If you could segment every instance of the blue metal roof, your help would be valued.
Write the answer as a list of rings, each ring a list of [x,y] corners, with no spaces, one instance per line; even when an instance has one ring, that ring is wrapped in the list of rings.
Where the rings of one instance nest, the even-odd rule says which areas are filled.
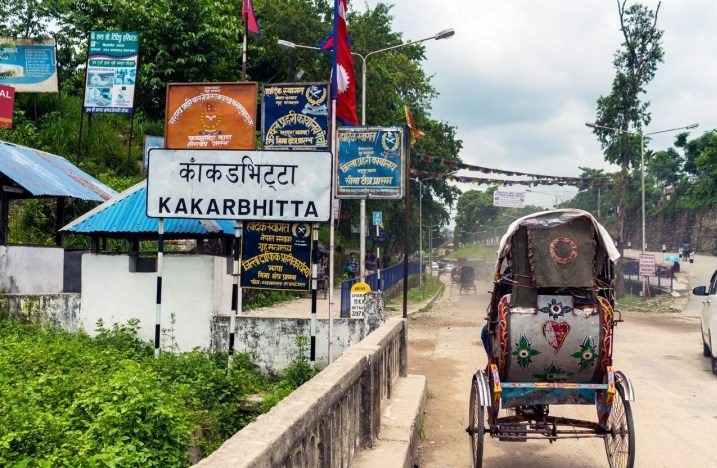
[[[143,181],[114,197],[62,228],[62,232],[70,232],[84,234],[113,234],[156,235],[158,228],[158,219],[146,217],[146,181]],[[234,234],[234,221],[223,220],[165,219],[165,234],[171,236],[184,235],[188,236]]]
[[[6,142],[0,140],[0,172],[20,186],[33,196],[40,197],[68,197],[101,202],[107,200],[117,193],[96,179],[81,170],[62,157],[26,147]]]

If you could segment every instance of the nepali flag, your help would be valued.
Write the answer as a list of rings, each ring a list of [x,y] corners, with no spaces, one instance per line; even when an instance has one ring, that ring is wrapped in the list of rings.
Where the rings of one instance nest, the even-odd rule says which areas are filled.
[[[253,34],[261,36],[261,32],[254,12],[253,4],[252,0],[242,0],[242,17],[245,23],[246,29]]]
[[[356,88],[353,58],[351,53],[346,19],[347,5],[347,0],[335,0],[333,40],[333,61],[332,84],[332,95],[336,97],[335,115],[338,120],[347,125],[359,125],[356,113]]]

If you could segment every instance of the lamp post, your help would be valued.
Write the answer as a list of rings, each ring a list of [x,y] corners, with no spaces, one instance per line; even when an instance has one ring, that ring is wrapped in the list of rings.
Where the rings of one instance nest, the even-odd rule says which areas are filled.
[[[642,131],[634,132],[587,122],[585,125],[594,129],[601,129],[640,137],[640,163],[641,185],[641,251],[643,254],[646,250],[646,229],[645,200],[645,181],[644,158],[644,140],[645,136],[676,131],[696,128],[699,124],[695,123],[685,126],[663,130],[645,133]],[[645,300],[646,285],[643,280],[642,287],[642,299]]]
[[[434,228],[440,227],[440,224],[432,224],[430,225],[422,225],[422,227],[426,227],[428,229],[429,237],[429,273],[432,277],[433,249],[433,236]]]
[[[367,73],[367,62],[368,58],[381,52],[385,52],[431,40],[437,40],[446,39],[451,37],[455,34],[454,29],[450,28],[441,31],[431,36],[413,41],[409,40],[408,42],[385,48],[376,50],[363,54],[352,52],[352,55],[360,58],[362,63],[362,84],[361,107],[361,125],[366,126],[366,95]],[[360,269],[359,267],[361,281],[363,281],[365,276],[366,233],[366,199],[361,198],[360,203]],[[317,47],[296,44],[285,40],[279,39],[276,43],[282,46],[290,48],[299,48],[317,50],[322,50]]]
[[[558,194],[551,193],[539,191],[531,189],[526,189],[526,192],[535,193],[546,195],[550,196],[555,197],[555,200],[553,208],[557,208],[558,206]]]
[[[422,201],[423,185],[421,180],[417,178],[409,178],[419,183],[420,187],[419,198],[419,262],[420,266],[419,285],[420,290],[423,291],[423,261],[422,238]]]

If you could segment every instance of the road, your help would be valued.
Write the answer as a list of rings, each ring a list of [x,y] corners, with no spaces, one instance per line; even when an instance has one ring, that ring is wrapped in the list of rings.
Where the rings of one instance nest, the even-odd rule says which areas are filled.
[[[625,314],[616,331],[614,355],[615,368],[627,372],[636,388],[636,400],[632,406],[636,429],[636,466],[665,467],[685,466],[696,467],[717,466],[717,453],[714,443],[717,438],[717,377],[710,372],[709,361],[702,357],[697,314]],[[428,395],[420,452],[420,467],[468,467],[471,460],[466,432],[469,393],[472,373],[486,365],[486,358],[479,338],[491,284],[480,282],[477,295],[459,295],[456,288],[447,287],[446,292],[430,311],[412,315],[409,325],[409,364],[411,373],[427,375]],[[551,445],[548,441],[502,442],[486,437],[484,466],[509,467],[608,467],[602,440],[561,440]],[[551,414],[595,419],[593,406],[559,406],[551,408]],[[698,257],[690,270],[698,284],[704,284],[710,277],[700,270],[710,271],[709,261],[714,265],[714,257],[702,259]]]

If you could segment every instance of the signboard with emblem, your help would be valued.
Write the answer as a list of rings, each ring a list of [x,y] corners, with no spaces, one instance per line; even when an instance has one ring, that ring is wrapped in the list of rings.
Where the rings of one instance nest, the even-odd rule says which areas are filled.
[[[244,226],[242,241],[242,260],[241,287],[248,288],[289,290],[309,290],[311,283],[311,225],[306,223],[256,222],[247,222]]]
[[[120,113],[129,114],[133,113],[135,87],[137,76],[139,37],[138,32],[96,31],[91,31],[90,36],[86,74],[85,94],[83,108],[85,113]]]
[[[299,151],[318,150],[326,150],[328,146],[328,130],[329,122],[328,115],[329,92],[327,83],[282,83],[269,85],[263,88],[262,103],[262,135],[265,149],[282,149]]]
[[[32,39],[22,39],[0,38],[0,84],[12,86],[16,92],[32,92],[37,93],[58,92],[58,84],[55,39],[36,40]]]
[[[339,146],[338,155],[338,177],[336,193],[337,198],[402,198],[404,190],[404,174],[406,147],[403,127],[340,127],[338,133]]]
[[[165,132],[165,143],[167,148],[178,149],[255,149],[257,82],[243,82],[241,83],[171,83],[167,85]]]
[[[147,216],[154,218],[261,220],[320,222],[328,221],[330,215],[331,177],[331,154],[327,152],[267,151],[211,151],[150,149],[147,189]]]

